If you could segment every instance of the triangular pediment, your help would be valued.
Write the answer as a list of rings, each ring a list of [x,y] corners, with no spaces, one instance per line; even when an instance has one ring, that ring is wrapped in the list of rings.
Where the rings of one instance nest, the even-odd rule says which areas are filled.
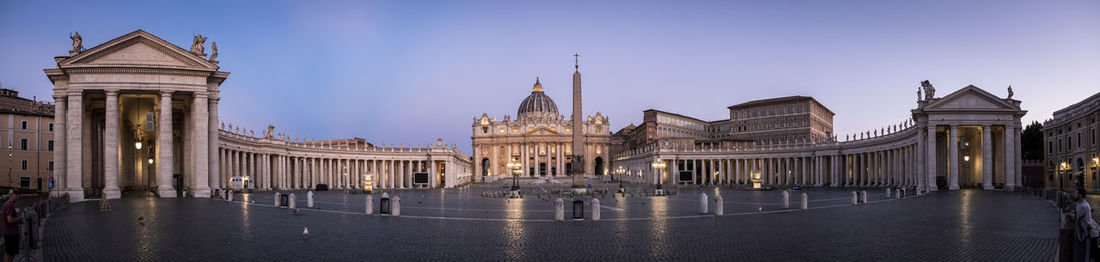
[[[977,87],[970,85],[941,98],[935,100],[923,108],[926,110],[1020,110],[1005,100],[995,96]]]
[[[86,50],[59,63],[60,67],[101,66],[127,66],[178,68],[208,70],[217,70],[218,66],[206,60],[202,57],[191,53],[178,46],[172,44],[142,30],[139,30],[109,41]]]

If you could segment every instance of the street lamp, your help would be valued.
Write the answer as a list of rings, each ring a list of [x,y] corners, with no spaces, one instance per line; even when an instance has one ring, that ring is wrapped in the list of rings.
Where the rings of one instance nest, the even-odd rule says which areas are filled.
[[[1063,190],[1064,181],[1064,176],[1065,172],[1069,170],[1068,162],[1062,161],[1060,164],[1058,169],[1059,173],[1058,175],[1059,179],[1059,191]]]
[[[657,188],[658,190],[662,189],[663,179],[663,172],[667,165],[666,164],[663,160],[658,159],[658,160],[654,162],[651,166],[656,169],[658,170],[657,177],[658,181],[657,182]]]
[[[620,183],[619,186],[619,191],[620,193],[624,191],[623,188],[623,176],[626,172],[625,168],[624,168],[621,166],[620,166],[615,170],[615,174],[618,175],[618,179]]]
[[[522,165],[520,163],[516,162],[512,162],[507,164],[507,167],[512,170],[511,171],[513,175],[513,184],[511,188],[511,190],[515,191],[519,190],[518,181],[518,177],[521,172]]]

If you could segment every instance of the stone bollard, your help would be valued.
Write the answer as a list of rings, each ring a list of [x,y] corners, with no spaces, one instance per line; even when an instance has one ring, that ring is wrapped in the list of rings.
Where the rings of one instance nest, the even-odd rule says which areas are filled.
[[[276,208],[280,207],[279,202],[279,192],[274,192],[274,198],[273,203]]]
[[[807,210],[808,208],[808,196],[804,191],[801,195],[801,209],[803,210]]]
[[[891,198],[892,194],[891,190],[892,189],[888,188],[886,190],[886,197],[887,199]]]
[[[562,198],[558,197],[555,201],[555,208],[554,219],[557,221],[563,221],[564,219],[564,210],[563,212],[564,204]]]
[[[865,191],[861,191],[861,195],[860,193],[862,203],[868,203],[867,198],[867,192]]]
[[[393,196],[391,202],[392,200],[392,211],[391,215],[395,217],[400,216],[400,204],[401,202],[399,197],[397,196]]]
[[[783,191],[782,194],[781,199],[783,206],[784,209],[789,209],[789,191]]]
[[[858,204],[858,201],[857,192],[853,191],[851,193],[851,203],[854,205]]]
[[[294,209],[296,208],[296,200],[295,195],[294,193],[290,193],[288,201],[288,208],[293,210]]]
[[[373,213],[373,204],[372,206],[373,200],[373,196],[368,195],[367,197],[366,195],[365,206],[365,214],[368,215],[372,215]]]
[[[720,194],[716,194],[714,198],[715,204],[715,215],[718,216],[723,216],[724,214],[724,206],[723,199]]]
[[[700,193],[700,195],[699,200],[700,198],[699,213],[702,214],[708,214],[708,208],[709,204],[707,200],[707,195],[704,193]]]
[[[900,199],[904,196],[903,195],[902,191],[896,191],[896,199]]]
[[[308,191],[307,194],[307,206],[308,208],[312,208],[314,207],[313,192],[314,191]]]
[[[232,193],[228,194],[228,199],[226,199],[230,202],[234,201],[233,200],[233,195],[235,195],[231,192]]]
[[[907,190],[904,188],[903,188],[898,191],[899,193],[899,197],[897,198],[900,198],[908,195],[906,193]]]
[[[593,198],[591,202],[592,210],[592,221],[596,221],[600,220],[600,203],[599,199],[595,198]]]

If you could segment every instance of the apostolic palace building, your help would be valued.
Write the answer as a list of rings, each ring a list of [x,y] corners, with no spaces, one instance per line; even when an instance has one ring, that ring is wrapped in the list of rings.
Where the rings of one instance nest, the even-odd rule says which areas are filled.
[[[212,52],[208,58],[205,49],[205,37],[196,35],[189,51],[142,30],[138,30],[85,50],[79,33],[73,37],[73,48],[68,55],[55,57],[57,68],[44,69],[54,86],[55,111],[54,132],[55,194],[68,193],[71,200],[78,201],[88,197],[118,198],[123,190],[150,190],[162,197],[190,196],[209,197],[215,189],[304,189],[323,184],[333,188],[389,188],[454,187],[471,181],[470,157],[438,140],[419,145],[377,145],[355,140],[309,141],[277,133],[270,127],[260,133],[222,124],[218,118],[221,85],[229,76],[228,72],[219,71],[216,43],[211,45]]]
[[[789,97],[752,101],[729,107],[730,118],[716,121],[705,121],[677,114],[653,110],[644,111],[643,124],[624,128],[613,137],[612,168],[621,179],[653,184],[677,183],[686,184],[730,184],[776,186],[911,186],[931,190],[946,188],[953,190],[961,187],[1012,188],[1020,184],[1020,119],[1027,112],[1020,109],[1020,101],[1011,98],[1011,88],[1007,97],[1002,98],[971,85],[942,97],[935,97],[935,87],[925,80],[917,93],[916,107],[911,112],[912,117],[881,129],[840,136],[832,133],[833,113],[811,97]]]

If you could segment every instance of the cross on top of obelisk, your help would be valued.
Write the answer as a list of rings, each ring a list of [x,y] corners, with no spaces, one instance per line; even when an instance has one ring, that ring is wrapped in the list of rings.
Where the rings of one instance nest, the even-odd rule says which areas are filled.
[[[574,56],[575,58],[575,69],[579,71],[579,53],[575,52]]]

